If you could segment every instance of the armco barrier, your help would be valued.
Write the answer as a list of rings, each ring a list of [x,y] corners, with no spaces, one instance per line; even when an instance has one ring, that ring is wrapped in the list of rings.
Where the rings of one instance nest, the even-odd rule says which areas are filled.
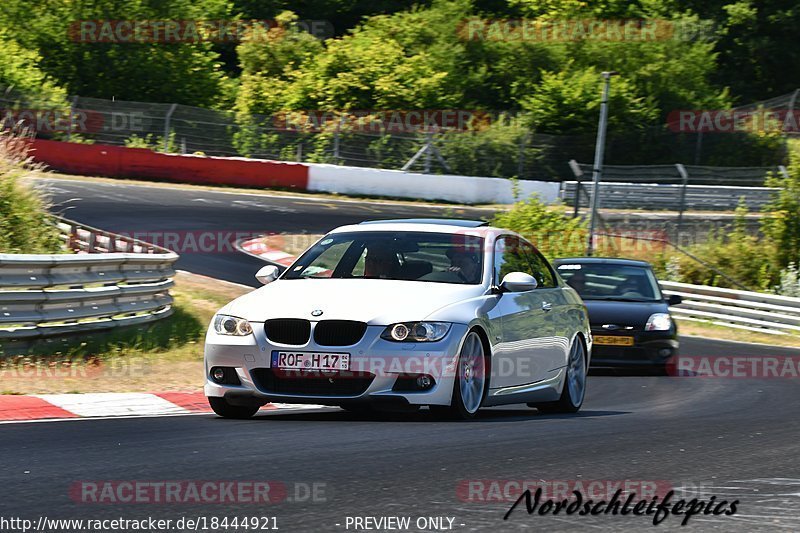
[[[25,340],[71,333],[81,333],[153,321],[170,315],[172,300],[169,290],[173,285],[173,264],[178,258],[178,254],[154,245],[101,231],[69,220],[60,219],[59,226],[64,237],[75,250],[84,253],[68,254],[0,254],[0,340]],[[109,248],[127,251],[87,253]]]
[[[683,299],[682,304],[670,307],[670,311],[679,318],[705,321],[720,325],[779,335],[800,333],[800,298],[795,298],[769,294],[673,282],[661,281],[660,285],[666,295],[680,295]]]
[[[513,203],[516,199],[511,181],[503,178],[445,175],[433,175],[390,170],[307,163],[293,163],[231,157],[212,157],[158,153],[151,150],[103,145],[90,145],[37,139],[32,142],[33,158],[55,170],[77,174],[129,178],[161,179],[187,183],[290,188],[307,191],[446,201],[471,204],[484,203]],[[557,200],[560,187],[559,183],[521,180],[517,182],[519,198],[524,199],[535,193],[548,204]]]
[[[654,184],[607,182],[600,182],[600,203],[602,208],[619,209],[631,209],[642,208],[650,210],[661,210],[680,211],[682,201],[685,201],[685,209],[709,211],[733,211],[739,204],[740,198],[744,198],[747,206],[751,211],[760,211],[773,197],[776,189],[765,187],[750,187],[711,185],[686,185],[685,190],[685,197],[682,193],[683,186],[675,184]],[[561,198],[567,205],[574,205],[577,181],[569,181],[563,183]],[[582,186],[590,198],[593,192],[593,183],[582,182]],[[581,204],[588,207],[588,202],[582,194]]]

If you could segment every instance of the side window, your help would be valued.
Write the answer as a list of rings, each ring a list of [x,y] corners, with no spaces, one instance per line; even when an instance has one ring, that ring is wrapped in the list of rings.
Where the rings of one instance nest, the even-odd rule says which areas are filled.
[[[529,243],[524,241],[520,241],[522,249],[531,266],[533,272],[531,275],[537,280],[539,287],[546,288],[551,288],[556,287],[555,278],[545,258]]]
[[[509,236],[498,238],[495,244],[494,257],[494,268],[495,284],[499,285],[505,275],[511,272],[522,272],[533,275],[530,265],[520,245],[520,241],[515,237]]]

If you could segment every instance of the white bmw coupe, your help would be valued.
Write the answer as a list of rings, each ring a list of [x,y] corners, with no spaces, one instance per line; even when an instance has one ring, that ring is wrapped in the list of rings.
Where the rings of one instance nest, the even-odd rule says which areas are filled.
[[[222,417],[248,418],[269,402],[325,404],[352,410],[377,408],[413,410],[423,406],[448,417],[471,418],[483,406],[524,403],[546,412],[577,413],[584,399],[591,348],[591,335],[586,309],[578,294],[564,282],[535,247],[515,233],[474,221],[421,219],[368,222],[336,228],[310,247],[282,275],[274,265],[264,266],[256,276],[265,286],[232,301],[215,314],[207,334],[205,348],[205,393],[213,410]]]

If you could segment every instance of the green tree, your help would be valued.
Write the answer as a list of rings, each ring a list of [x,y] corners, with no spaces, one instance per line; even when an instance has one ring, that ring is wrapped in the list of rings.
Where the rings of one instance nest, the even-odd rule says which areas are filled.
[[[112,42],[86,42],[86,32],[81,38],[80,21],[148,21],[179,20],[188,21],[230,19],[230,6],[226,0],[178,0],[167,2],[154,2],[147,0],[94,0],[90,2],[76,2],[69,0],[47,0],[32,3],[24,0],[4,0],[0,16],[0,24],[21,46],[38,54],[39,68],[70,93],[101,98],[179,103],[206,106],[224,105],[230,98],[234,85],[221,70],[218,56],[210,42],[163,43],[159,42],[116,43]]]
[[[0,56],[0,97],[2,97],[2,91],[9,91],[7,97],[38,101],[51,106],[66,106],[66,92],[37,67],[41,59],[36,52],[24,48],[4,31],[0,28],[0,48],[3,52]]]
[[[773,260],[778,268],[786,268],[790,264],[800,264],[800,141],[789,141],[790,153],[790,163],[788,167],[788,176],[772,176],[767,179],[767,186],[775,187],[779,189],[771,203],[766,208],[768,216],[763,219],[762,230],[768,240],[772,242],[774,253]]]

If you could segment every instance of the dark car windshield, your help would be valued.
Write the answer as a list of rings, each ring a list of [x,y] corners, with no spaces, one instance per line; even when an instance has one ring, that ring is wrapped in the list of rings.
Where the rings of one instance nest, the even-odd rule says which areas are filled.
[[[662,298],[655,276],[650,268],[639,266],[607,264],[599,263],[576,263],[559,264],[556,269],[568,285],[574,288],[584,300],[658,301]]]
[[[483,269],[483,238],[460,234],[421,232],[388,232],[366,232],[339,233],[326,236],[302,255],[293,267],[283,275],[281,279],[334,278],[349,278],[405,280],[459,284],[481,284]]]

